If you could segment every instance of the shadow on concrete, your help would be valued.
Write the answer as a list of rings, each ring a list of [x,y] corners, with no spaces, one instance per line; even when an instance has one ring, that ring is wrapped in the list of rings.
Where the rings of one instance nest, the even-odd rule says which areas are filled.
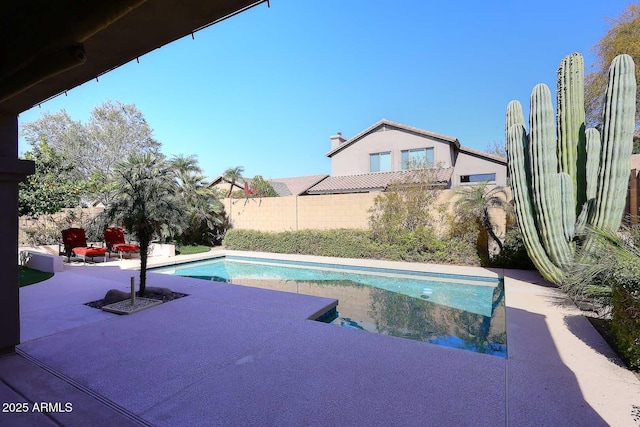
[[[507,336],[509,353],[507,379],[508,425],[536,425],[541,426],[564,425],[575,425],[604,426],[608,425],[585,399],[575,376],[571,369],[564,364],[558,352],[545,320],[545,316],[519,309],[507,307],[507,321],[508,329]]]
[[[568,330],[593,350],[607,358],[610,361],[618,366],[627,369],[625,365],[615,352],[598,331],[594,328],[586,317],[581,315],[569,315],[571,316],[566,316],[564,320]]]
[[[489,270],[502,275],[506,278],[511,278],[517,280],[524,281],[528,283],[544,287],[552,288],[556,288],[558,286],[544,279],[537,270],[525,270],[489,268]]]

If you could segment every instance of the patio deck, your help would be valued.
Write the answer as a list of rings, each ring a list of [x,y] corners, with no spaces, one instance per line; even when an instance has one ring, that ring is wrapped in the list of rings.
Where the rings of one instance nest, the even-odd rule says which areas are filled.
[[[236,425],[340,425],[344,426],[503,425],[600,425],[635,426],[634,405],[640,405],[640,380],[625,368],[591,325],[557,290],[546,286],[537,273],[505,270],[508,359],[338,327],[306,320],[332,304],[333,300],[150,273],[148,285],[169,287],[190,296],[128,316],[118,316],[82,305],[103,297],[108,288],[128,289],[134,260],[92,265],[68,265],[50,280],[21,289],[22,342],[15,355],[0,357],[0,399],[3,403],[32,402],[71,402],[72,412],[42,413],[0,413],[0,425]],[[466,269],[466,274],[496,274],[485,269]],[[424,266],[432,270],[452,271],[452,266]],[[397,264],[375,262],[376,267]]]

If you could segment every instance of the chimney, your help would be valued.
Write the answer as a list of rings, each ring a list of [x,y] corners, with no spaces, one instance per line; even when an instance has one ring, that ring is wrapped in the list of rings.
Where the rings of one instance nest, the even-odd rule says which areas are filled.
[[[341,132],[339,132],[335,135],[330,136],[331,144],[331,150],[333,150],[346,141],[347,140],[343,137]]]

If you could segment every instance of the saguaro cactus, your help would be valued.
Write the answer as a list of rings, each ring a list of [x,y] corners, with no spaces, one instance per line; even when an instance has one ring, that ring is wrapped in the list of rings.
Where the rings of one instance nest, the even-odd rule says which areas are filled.
[[[635,119],[636,84],[634,63],[630,55],[618,55],[611,64],[603,114],[602,133],[595,129],[585,129],[584,94],[584,61],[580,54],[574,53],[564,58],[558,70],[557,115],[557,133],[554,128],[551,95],[547,85],[540,84],[533,88],[530,103],[529,133],[527,135],[521,104],[512,100],[507,107],[506,130],[509,169],[518,221],[529,256],[543,276],[554,283],[560,283],[565,269],[572,263],[578,232],[586,224],[615,231],[620,225],[625,203]]]

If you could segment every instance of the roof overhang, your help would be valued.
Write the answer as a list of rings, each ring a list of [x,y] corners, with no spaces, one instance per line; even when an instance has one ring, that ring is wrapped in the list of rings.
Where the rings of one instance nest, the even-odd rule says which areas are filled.
[[[0,114],[18,114],[41,102],[86,82],[160,47],[264,2],[269,0],[227,0],[223,1],[199,0],[28,0],[8,0],[0,8]]]

